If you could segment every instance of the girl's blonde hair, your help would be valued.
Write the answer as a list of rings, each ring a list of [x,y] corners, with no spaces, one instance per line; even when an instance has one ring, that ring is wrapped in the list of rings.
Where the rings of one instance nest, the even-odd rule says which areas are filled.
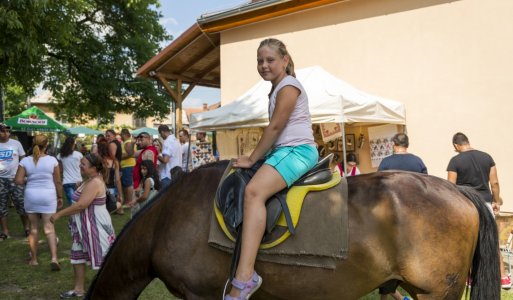
[[[33,154],[32,154],[34,163],[36,166],[39,159],[44,153],[44,151],[48,144],[48,137],[42,134],[37,134],[34,139]]]
[[[262,41],[261,41],[259,46],[258,49],[262,48],[263,46],[267,46],[270,48],[275,49],[275,50],[282,58],[286,56],[288,56],[289,60],[288,64],[286,68],[286,73],[291,76],[296,77],[294,69],[294,64],[291,56],[286,48],[285,44],[281,41],[277,39],[273,38],[268,38]]]

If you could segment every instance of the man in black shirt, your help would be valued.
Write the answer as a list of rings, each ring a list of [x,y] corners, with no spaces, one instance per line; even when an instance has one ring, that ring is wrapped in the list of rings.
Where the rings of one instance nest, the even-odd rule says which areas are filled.
[[[451,159],[447,168],[449,181],[458,185],[470,186],[477,190],[490,209],[491,213],[499,212],[502,204],[502,200],[500,196],[500,188],[498,180],[497,170],[493,159],[489,154],[472,148],[466,135],[458,131],[453,137],[453,145],[455,150],[458,154]],[[502,257],[500,258],[501,266],[501,282],[502,288],[507,289],[511,288],[511,279],[505,273]]]

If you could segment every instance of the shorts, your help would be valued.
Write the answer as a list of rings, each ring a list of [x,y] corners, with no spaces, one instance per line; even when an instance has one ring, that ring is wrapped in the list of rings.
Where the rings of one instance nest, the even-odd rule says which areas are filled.
[[[24,202],[24,188],[22,185],[18,185],[14,182],[14,178],[0,178],[0,217],[4,217],[8,215],[8,201],[10,198],[15,206],[16,210],[19,215],[25,215]]]
[[[133,186],[133,171],[134,167],[125,167],[121,168],[121,183],[122,187],[128,187]]]
[[[77,188],[75,183],[65,183],[67,184],[63,184],[63,189],[67,200],[68,206],[71,206],[72,204],[72,198],[73,194]]]
[[[297,146],[284,146],[273,149],[266,157],[265,163],[275,168],[285,181],[288,187],[289,187],[318,163],[318,151],[313,145],[299,145]]]

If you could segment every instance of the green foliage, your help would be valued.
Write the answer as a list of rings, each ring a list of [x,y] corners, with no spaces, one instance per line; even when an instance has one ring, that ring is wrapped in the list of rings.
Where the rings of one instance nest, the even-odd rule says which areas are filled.
[[[25,91],[23,87],[15,85],[8,85],[4,92],[4,96],[3,94],[5,105],[4,110],[5,119],[7,119],[17,115],[28,108],[27,104],[27,100],[32,95]]]
[[[133,73],[158,52],[159,43],[169,38],[158,21],[161,16],[157,9],[160,5],[158,0],[37,0],[5,0],[0,6],[0,87],[15,83],[29,93],[40,83],[53,94],[53,108],[59,117],[71,122],[80,122],[90,119],[100,119],[107,123],[112,120],[115,113],[135,113],[136,117],[166,117],[170,108],[170,98],[159,92],[154,81],[146,79],[133,79]]]

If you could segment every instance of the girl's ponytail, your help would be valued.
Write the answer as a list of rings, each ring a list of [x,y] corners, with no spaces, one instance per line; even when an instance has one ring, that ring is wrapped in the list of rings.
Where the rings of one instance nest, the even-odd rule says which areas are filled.
[[[34,163],[36,166],[40,157],[43,155],[46,148],[48,144],[48,137],[42,134],[38,134],[40,135],[36,135],[35,140],[34,138],[33,154],[32,153]]]

